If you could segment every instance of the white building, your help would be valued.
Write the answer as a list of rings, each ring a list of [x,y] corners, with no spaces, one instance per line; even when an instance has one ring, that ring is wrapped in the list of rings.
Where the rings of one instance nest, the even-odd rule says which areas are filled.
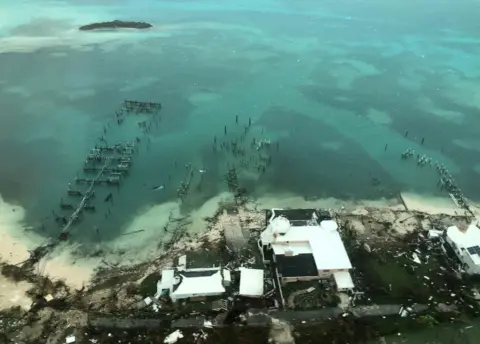
[[[239,295],[245,297],[258,298],[263,296],[264,292],[264,270],[258,269],[251,269],[242,267],[240,270],[240,282]]]
[[[219,268],[220,267],[208,268],[163,270],[161,279],[157,284],[157,298],[161,295],[169,295],[173,301],[181,299],[206,297],[209,296],[219,296],[226,292],[225,287],[230,285],[231,281],[231,275],[229,270]]]
[[[453,251],[463,264],[463,267],[468,274],[480,274],[480,230],[477,226],[477,222],[474,222],[465,228],[460,228],[456,226],[452,226],[447,229],[444,239],[451,247]]]
[[[354,286],[349,272],[352,266],[339,233],[337,223],[330,219],[319,222],[316,213],[312,211],[311,220],[291,221],[283,216],[276,216],[274,208],[266,229],[262,232],[258,243],[265,263],[273,261],[276,267],[278,276],[282,283],[333,278],[339,290],[352,290]]]

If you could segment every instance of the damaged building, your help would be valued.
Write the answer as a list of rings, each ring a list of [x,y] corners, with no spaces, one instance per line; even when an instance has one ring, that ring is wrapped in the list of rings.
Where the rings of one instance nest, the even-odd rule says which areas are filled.
[[[354,286],[350,273],[352,266],[338,229],[338,224],[327,214],[319,214],[317,210],[313,209],[291,210],[273,209],[267,212],[267,226],[260,236],[258,244],[264,263],[272,266],[281,285],[291,282],[321,280],[334,280],[338,291],[352,290]]]
[[[263,297],[264,293],[264,270],[258,269],[253,269],[241,267],[240,270],[240,280],[239,295],[243,297],[258,298]]]
[[[477,226],[477,222],[473,222],[468,226],[449,226],[442,237],[443,247],[446,252],[453,252],[456,257],[460,260],[463,270],[468,274],[480,274],[480,230]]]
[[[157,292],[154,298],[159,299],[164,297],[168,297],[174,302],[182,300],[187,300],[194,301],[203,300],[208,297],[225,297],[231,295],[237,295],[248,298],[260,298],[264,296],[265,278],[264,270],[242,267],[234,271],[222,267],[200,268],[186,268],[186,259],[183,255],[179,261],[183,263],[178,266],[170,269],[166,269],[162,271],[161,278],[157,283]]]
[[[205,268],[185,269],[181,268],[163,270],[161,280],[158,281],[156,298],[163,296],[169,296],[174,302],[183,299],[199,299],[212,296],[220,296],[227,292],[225,288],[230,286],[231,282],[231,275],[229,270],[217,267]]]

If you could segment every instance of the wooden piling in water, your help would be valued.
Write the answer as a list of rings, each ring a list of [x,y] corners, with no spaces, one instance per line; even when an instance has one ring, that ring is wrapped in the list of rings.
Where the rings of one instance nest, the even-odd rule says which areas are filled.
[[[91,182],[90,186],[85,193],[73,214],[69,217],[68,221],[64,226],[61,232],[61,236],[62,234],[64,235],[68,233],[68,231],[72,225],[78,218],[78,216],[82,209],[83,209],[86,202],[89,198],[89,195],[92,191],[94,187],[97,180],[99,180],[104,172],[108,165],[108,163],[106,163],[101,170],[97,175],[95,179]]]
[[[399,193],[399,197],[406,211],[409,211],[409,209],[403,197],[402,193]]]

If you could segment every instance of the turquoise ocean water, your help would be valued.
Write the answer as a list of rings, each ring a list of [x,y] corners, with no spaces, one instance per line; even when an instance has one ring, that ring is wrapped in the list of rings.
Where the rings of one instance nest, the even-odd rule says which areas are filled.
[[[85,156],[124,99],[162,101],[162,122],[151,138],[149,147],[141,146],[130,175],[114,199],[111,216],[105,220],[103,210],[89,217],[71,238],[78,241],[96,240],[93,225],[102,228],[104,239],[113,238],[143,207],[176,199],[175,189],[183,178],[183,166],[191,162],[197,169],[206,169],[201,191],[193,196],[192,208],[224,190],[225,158],[212,151],[213,138],[222,136],[226,124],[229,131],[239,131],[251,119],[253,136],[278,142],[279,148],[272,157],[272,165],[263,175],[244,181],[252,194],[287,192],[307,197],[332,197],[346,199],[393,197],[402,190],[438,196],[437,177],[431,169],[418,169],[414,163],[402,161],[399,155],[409,147],[447,165],[467,197],[480,200],[480,58],[480,23],[476,17],[480,4],[463,1],[399,1],[395,3],[374,0],[333,2],[269,0],[243,1],[45,1],[0,1],[0,193],[7,202],[21,204],[27,211],[27,222],[37,227],[45,222],[44,234],[53,235],[59,231],[47,218],[65,195],[67,185],[81,168]],[[113,19],[148,21],[156,27],[149,32],[77,32],[78,25]],[[109,140],[133,139],[140,132],[133,119],[125,125],[109,131]],[[165,192],[152,192],[150,187],[165,183]],[[372,186],[372,178],[380,179],[380,186]]]
[[[240,127],[252,119],[255,138],[278,142],[279,147],[267,172],[247,185],[252,192],[289,192],[307,197],[366,198],[392,197],[402,190],[434,195],[439,193],[434,173],[401,160],[400,153],[410,147],[447,165],[468,198],[480,198],[479,125],[480,92],[477,85],[480,71],[478,25],[470,14],[474,5],[431,2],[393,4],[371,1],[329,3],[274,1],[229,2],[215,1],[175,1],[95,2],[73,1],[36,3],[26,1],[3,5],[5,21],[1,25],[0,84],[0,158],[0,192],[7,201],[19,203],[27,209],[28,219],[38,225],[39,218],[49,215],[82,165],[84,157],[124,99],[155,100],[163,103],[162,123],[155,133],[148,151],[140,151],[134,170],[123,187],[125,197],[116,197],[115,214],[106,221],[92,220],[113,236],[118,228],[143,206],[176,198],[175,189],[184,175],[173,166],[192,162],[196,167],[208,170],[199,203],[224,189],[225,161],[212,151],[213,136],[222,136],[225,125],[235,131],[235,117],[239,117]],[[147,21],[155,25],[154,31],[121,33],[79,32],[75,29],[82,24],[115,18]],[[140,132],[133,122],[117,130],[112,139],[132,139]],[[151,186],[164,183],[170,186],[164,193],[151,193]],[[380,187],[372,187],[372,178],[380,179]],[[89,237],[86,230],[78,239]]]

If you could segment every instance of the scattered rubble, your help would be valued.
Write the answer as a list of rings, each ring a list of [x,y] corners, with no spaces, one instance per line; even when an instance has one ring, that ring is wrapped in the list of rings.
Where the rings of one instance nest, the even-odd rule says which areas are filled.
[[[295,340],[292,334],[293,327],[289,324],[287,322],[276,319],[272,319],[270,331],[270,341],[275,344],[295,344]]]
[[[49,343],[105,342],[110,338],[118,342],[139,343],[146,340],[170,343],[179,342],[214,343],[226,329],[233,329],[246,338],[258,335],[264,341],[270,339],[272,343],[301,343],[311,339],[305,332],[296,333],[307,326],[318,342],[331,342],[335,336],[341,336],[345,341],[376,338],[389,333],[404,332],[410,328],[429,327],[441,322],[454,321],[459,315],[476,316],[479,312],[478,281],[464,274],[456,257],[446,254],[441,239],[445,230],[452,224],[469,223],[469,218],[389,210],[372,209],[359,213],[340,211],[331,213],[339,225],[340,233],[353,265],[354,290],[339,293],[329,280],[289,283],[281,288],[287,302],[284,310],[275,276],[263,263],[257,242],[261,231],[265,226],[265,212],[256,210],[248,203],[231,210],[222,210],[209,220],[210,228],[197,245],[186,245],[187,237],[173,244],[167,253],[156,260],[131,267],[116,267],[99,271],[91,285],[80,291],[71,291],[64,283],[37,276],[29,266],[18,267],[2,265],[2,275],[7,278],[31,283],[32,287],[28,294],[32,301],[30,310],[12,309],[0,312],[0,327],[6,341]],[[162,271],[175,268],[184,273],[194,273],[199,269],[214,266],[228,270],[232,281],[225,285],[225,293],[217,296],[196,297],[175,301],[158,289]],[[241,275],[245,268],[263,269],[263,297],[240,296]],[[223,235],[226,225],[233,223],[241,227],[242,239],[237,241],[239,232],[235,228],[234,245],[229,245]],[[253,333],[234,326],[244,324],[255,327],[258,331]]]

